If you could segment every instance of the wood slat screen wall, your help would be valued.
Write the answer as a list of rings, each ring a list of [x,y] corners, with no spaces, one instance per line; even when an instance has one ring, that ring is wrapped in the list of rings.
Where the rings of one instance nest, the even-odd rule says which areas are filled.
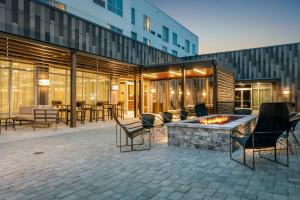
[[[217,107],[218,113],[222,114],[223,113],[233,113],[234,109],[234,102],[235,98],[234,95],[235,85],[234,78],[233,74],[229,73],[226,72],[221,70],[217,70]]]
[[[53,65],[65,68],[70,68],[71,54],[69,50],[64,50],[60,48],[56,48],[54,47],[41,45],[36,43],[32,43],[25,41],[13,39],[7,38],[9,37],[0,36],[0,59],[16,61],[28,63],[41,66],[48,65],[48,66]]]
[[[113,32],[108,29],[95,24],[50,6],[31,0],[0,0],[0,31],[13,34],[56,45],[101,56],[139,65],[145,65],[158,64],[170,62],[176,62],[177,58],[158,49],[146,45],[140,42],[132,40],[131,38]]]

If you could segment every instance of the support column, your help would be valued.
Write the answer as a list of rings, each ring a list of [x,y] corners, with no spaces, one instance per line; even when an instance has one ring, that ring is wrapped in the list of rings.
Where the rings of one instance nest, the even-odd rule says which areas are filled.
[[[70,96],[70,127],[76,127],[76,77],[77,59],[77,54],[74,50],[72,53],[72,60],[71,73],[71,77]]]
[[[218,95],[218,77],[216,64],[213,63],[212,65],[213,71],[213,104],[214,114],[218,114],[218,99],[217,101]]]
[[[165,91],[165,101],[164,110],[166,113],[169,109],[169,102],[170,98],[169,100],[170,95],[169,97],[170,91],[169,80],[166,80]]]
[[[139,114],[142,114],[144,111],[144,90],[143,75],[143,68],[141,65],[140,69],[140,73],[139,86]]]
[[[185,81],[186,83],[185,74],[185,70],[184,66],[181,66],[181,93],[182,91],[181,100],[181,110],[184,110],[185,108],[185,93],[186,95],[185,86]]]
[[[205,83],[206,81],[206,92],[205,90],[206,94],[206,102],[204,103],[209,104],[210,103],[209,100],[210,95],[209,91],[210,93],[209,88],[209,78],[206,78]]]
[[[134,81],[134,117],[137,117],[137,93],[136,95],[137,91],[137,81],[135,76]]]

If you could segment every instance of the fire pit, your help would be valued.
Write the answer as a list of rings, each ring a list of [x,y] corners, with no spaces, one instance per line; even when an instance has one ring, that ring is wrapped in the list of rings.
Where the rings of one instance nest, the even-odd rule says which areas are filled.
[[[211,115],[209,116],[202,117],[195,119],[187,120],[175,122],[167,124],[168,128],[168,145],[175,146],[179,146],[204,149],[225,151],[229,151],[230,147],[230,132],[236,130],[243,132],[252,130],[255,124],[256,117],[252,115],[242,116],[244,115]]]
[[[192,121],[188,122],[184,122],[187,123],[191,123],[208,124],[217,124],[221,125],[226,124],[235,120],[242,118],[242,116],[239,116],[220,115],[216,116],[213,116],[204,118],[200,118],[197,120]]]

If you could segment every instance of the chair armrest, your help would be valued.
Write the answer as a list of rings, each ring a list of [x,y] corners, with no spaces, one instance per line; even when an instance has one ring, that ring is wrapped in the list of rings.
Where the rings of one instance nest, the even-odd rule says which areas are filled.
[[[141,125],[137,126],[127,127],[124,127],[128,130],[140,128],[142,129],[144,127]]]
[[[137,124],[139,123],[140,125],[140,121],[138,121],[130,123],[122,124],[122,126],[126,126],[125,127],[130,125]]]

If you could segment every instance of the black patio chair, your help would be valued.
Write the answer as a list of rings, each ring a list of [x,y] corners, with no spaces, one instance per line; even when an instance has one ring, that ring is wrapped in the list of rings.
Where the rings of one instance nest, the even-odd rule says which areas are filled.
[[[281,135],[287,130],[289,122],[289,112],[286,103],[263,103],[260,108],[258,119],[256,126],[253,131],[249,134],[243,133],[237,131],[230,133],[230,158],[235,161],[248,167],[254,170],[255,168],[255,152],[259,152],[259,156],[263,158],[260,153],[261,149],[268,150],[267,148],[271,148],[274,149],[274,160],[264,158],[279,163],[277,160],[277,142]],[[233,142],[238,143],[243,149],[243,162],[233,159],[232,155],[233,151]],[[252,149],[252,166],[247,165],[246,160],[246,149]],[[286,149],[280,149],[282,150],[286,150],[287,154],[287,160],[286,164],[280,163],[288,167],[289,161],[289,150],[288,139],[286,139]]]
[[[195,105],[195,113],[197,117],[200,117],[209,115],[206,108],[205,103],[203,103]]]
[[[153,138],[154,136],[153,137],[154,134],[154,130],[156,127],[154,125],[155,120],[156,116],[152,114],[141,114],[140,118],[142,126],[146,129],[149,130],[149,131],[152,136]]]
[[[291,118],[290,121],[290,127],[289,132],[294,139],[297,145],[299,145],[299,140],[295,134],[295,130],[297,125],[300,120],[300,116],[297,118]]]
[[[252,114],[252,110],[250,109],[243,108],[241,109],[235,109],[234,112],[235,115],[251,115]]]
[[[115,109],[113,109],[112,112],[113,117],[116,122],[116,146],[120,148],[120,152],[140,151],[145,150],[150,150],[151,148],[151,139],[150,130],[144,128],[141,124],[141,123],[136,122],[128,123],[125,124],[121,123],[117,116]],[[135,149],[134,147],[144,145],[144,136],[147,135],[148,137],[148,148],[139,149]],[[122,144],[122,131],[125,133],[126,137],[126,143],[124,144]],[[134,143],[134,139],[138,137],[141,137],[142,141],[141,143]],[[119,138],[119,145],[117,145],[117,140],[118,134],[117,136],[118,131],[117,129],[118,125],[120,127]],[[130,147],[130,150],[122,150],[122,147]],[[128,143],[128,139],[130,139],[130,144]]]
[[[180,120],[186,120],[188,118],[189,112],[187,111],[182,110],[180,113]]]
[[[282,141],[289,140],[289,139],[291,135],[294,139],[296,145],[299,145],[299,143],[298,139],[295,134],[295,132],[294,134],[295,128],[300,119],[300,118],[295,117],[291,117],[293,118],[290,118],[288,127],[285,133],[281,135],[281,139],[284,140]],[[293,155],[294,151],[294,147],[290,141],[287,145],[289,145],[289,149],[292,155]]]
[[[164,112],[161,114],[162,120],[164,124],[172,122],[173,116],[173,114],[169,112]]]

